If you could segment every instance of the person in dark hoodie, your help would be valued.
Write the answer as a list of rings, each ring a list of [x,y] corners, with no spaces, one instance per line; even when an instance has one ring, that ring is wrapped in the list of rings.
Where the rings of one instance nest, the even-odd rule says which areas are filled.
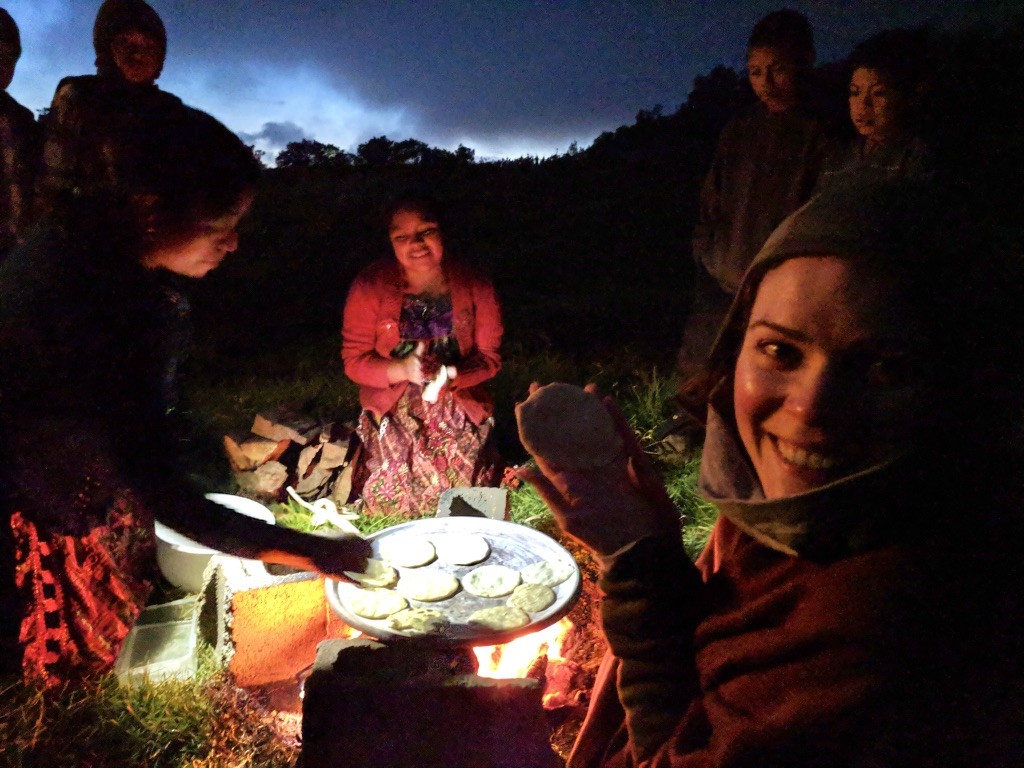
[[[33,180],[37,159],[38,127],[31,112],[6,92],[13,78],[16,65],[22,51],[19,30],[14,20],[5,9],[0,8],[0,260],[23,237],[30,218],[30,205]]]
[[[815,58],[813,31],[805,15],[785,8],[765,16],[755,24],[747,45],[747,74],[757,101],[733,115],[720,134],[710,168],[701,189],[698,222],[692,234],[692,255],[697,265],[691,309],[684,328],[677,362],[681,381],[686,381],[701,368],[744,272],[774,228],[810,197],[827,147],[825,123],[810,108],[809,82]],[[678,427],[685,429],[697,423],[684,417],[702,404],[687,402],[686,394],[681,392]]]
[[[190,478],[174,418],[182,327],[188,323],[187,284],[208,274],[238,245],[237,225],[252,203],[261,168],[247,147],[227,128],[205,113],[185,108],[138,139],[118,189],[61,198],[52,216],[0,265],[0,668],[48,686],[109,671],[158,577],[153,517],[189,538],[221,552],[344,577],[345,570],[363,570],[370,546],[360,538],[331,539],[301,533],[236,514],[206,499]]]
[[[747,271],[706,369],[707,433],[700,470],[700,491],[721,513],[696,566],[683,553],[678,512],[624,418],[619,429],[628,451],[600,469],[564,470],[542,463],[520,475],[536,484],[562,527],[596,553],[602,568],[602,624],[609,646],[568,768],[691,768],[939,766],[999,767],[1024,765],[1024,631],[1020,548],[1022,488],[1020,304],[1024,279],[1016,253],[995,248],[959,201],[964,190],[863,179],[856,184],[830,186],[781,223]],[[986,253],[964,270],[963,251]]]
[[[178,98],[159,89],[155,83],[161,72],[166,54],[166,32],[162,21],[154,9],[143,0],[106,0],[98,10],[93,33],[97,74],[66,77],[59,84],[44,123],[42,162],[36,181],[36,211],[41,217],[52,210],[58,197],[65,195],[87,195],[97,188],[112,188],[118,185],[117,168],[127,166],[117,158],[134,145],[133,139],[183,106]]]

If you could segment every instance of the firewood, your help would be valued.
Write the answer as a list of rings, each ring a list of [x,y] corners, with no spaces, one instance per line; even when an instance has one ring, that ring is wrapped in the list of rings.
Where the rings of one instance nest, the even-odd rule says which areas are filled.
[[[269,461],[276,460],[282,455],[289,446],[291,440],[281,440],[277,441],[269,440],[246,440],[239,445],[242,452],[253,461],[255,466],[259,466]]]
[[[235,478],[242,490],[267,499],[276,500],[280,499],[288,479],[288,469],[278,461],[270,461],[255,469],[250,471],[235,473]]]
[[[289,421],[280,421],[270,417],[259,414],[255,417],[251,430],[253,434],[275,441],[290,440],[300,445],[307,445],[312,435],[317,432],[317,426],[313,421],[299,417],[295,417]]]
[[[307,477],[299,479],[295,486],[295,491],[304,498],[309,499],[317,499],[324,494],[320,493],[330,478],[331,472],[317,466],[312,469]]]
[[[300,480],[308,475],[310,467],[320,453],[324,444],[320,443],[315,444],[304,447],[299,455],[296,467],[296,475]]]
[[[231,468],[237,472],[244,472],[255,468],[256,464],[250,457],[246,455],[239,445],[232,437],[225,435],[223,438],[223,443]]]
[[[328,469],[335,469],[346,464],[350,446],[348,442],[335,441],[324,443],[318,466]]]

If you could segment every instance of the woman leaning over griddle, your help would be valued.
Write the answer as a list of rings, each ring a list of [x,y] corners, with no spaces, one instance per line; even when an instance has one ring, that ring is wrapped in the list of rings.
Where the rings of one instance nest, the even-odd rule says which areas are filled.
[[[157,576],[152,517],[210,547],[227,553],[337,575],[362,566],[368,546],[359,539],[332,541],[279,528],[228,511],[191,488],[179,452],[179,422],[175,419],[177,371],[188,322],[188,283],[205,276],[238,246],[237,225],[250,206],[260,172],[251,152],[231,131],[206,114],[183,108],[134,143],[123,186],[61,199],[48,228],[38,231],[0,266],[0,668],[49,685],[110,670]]]

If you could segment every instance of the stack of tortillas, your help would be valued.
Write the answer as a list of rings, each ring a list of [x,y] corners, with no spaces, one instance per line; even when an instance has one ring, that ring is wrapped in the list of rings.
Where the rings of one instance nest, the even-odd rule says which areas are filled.
[[[533,456],[551,466],[564,469],[586,469],[604,467],[623,453],[623,443],[610,413],[597,396],[578,386],[556,382],[538,388],[523,402],[515,406],[520,439],[525,449]]]

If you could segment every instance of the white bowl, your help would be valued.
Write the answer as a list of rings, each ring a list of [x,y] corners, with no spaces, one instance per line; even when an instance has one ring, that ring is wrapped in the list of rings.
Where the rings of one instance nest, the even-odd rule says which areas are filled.
[[[204,572],[211,557],[219,552],[194,541],[165,525],[159,521],[155,521],[156,544],[158,565],[165,578],[173,585],[191,593],[201,592],[204,587]],[[241,514],[273,524],[275,520],[273,513],[265,506],[253,500],[233,494],[211,493],[206,494],[206,498]]]

